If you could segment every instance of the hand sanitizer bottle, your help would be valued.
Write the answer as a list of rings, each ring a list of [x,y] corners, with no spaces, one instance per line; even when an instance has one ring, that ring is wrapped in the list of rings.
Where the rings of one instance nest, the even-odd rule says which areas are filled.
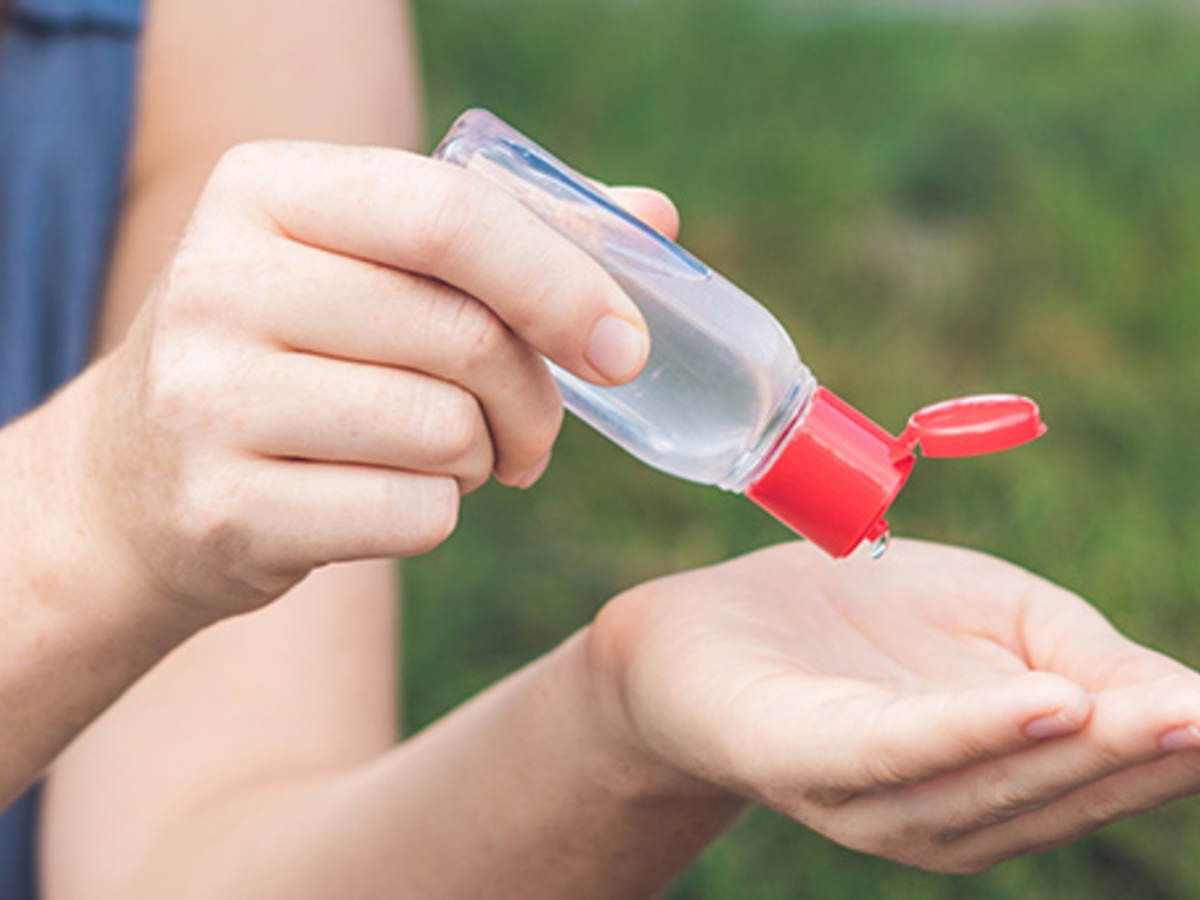
[[[781,325],[762,305],[690,254],[614,204],[596,186],[487,111],[475,108],[461,115],[433,155],[490,179],[598,261],[637,304],[651,332],[651,354],[641,375],[619,388],[594,386],[550,364],[567,409],[643,462],[672,475],[745,495],[837,558],[848,555],[865,539],[881,554],[889,528],[883,516],[911,472],[918,440],[926,456],[965,456],[1002,450],[1036,438],[1045,430],[1034,402],[1011,394],[961,398],[918,411],[897,439],[816,382]]]

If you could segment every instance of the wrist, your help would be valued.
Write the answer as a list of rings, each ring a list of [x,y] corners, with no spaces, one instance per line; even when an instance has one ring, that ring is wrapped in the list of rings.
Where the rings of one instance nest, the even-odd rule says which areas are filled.
[[[91,471],[95,463],[95,448],[88,446],[86,420],[98,405],[97,365],[92,367],[42,406],[4,430],[4,448],[0,455],[7,484],[13,485],[12,502],[0,528],[6,532],[4,544],[13,561],[9,570],[22,574],[37,612],[46,618],[67,618],[81,628],[95,627],[98,635],[115,629],[166,650],[209,623],[161,597],[125,542],[98,513],[96,499],[104,490]]]
[[[744,799],[675,765],[654,751],[640,736],[629,715],[620,676],[596,646],[594,626],[588,626],[562,645],[550,661],[561,668],[555,680],[576,698],[571,705],[577,712],[596,776],[611,790],[633,799],[693,802],[710,806],[714,812],[732,819],[746,805]]]

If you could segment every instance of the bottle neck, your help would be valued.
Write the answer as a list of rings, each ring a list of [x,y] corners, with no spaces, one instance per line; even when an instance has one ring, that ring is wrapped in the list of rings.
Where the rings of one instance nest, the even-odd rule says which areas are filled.
[[[817,382],[807,367],[800,363],[791,387],[783,396],[750,448],[739,458],[728,474],[716,484],[720,488],[738,494],[744,493],[772,464],[787,442],[787,437],[804,418],[817,387]]]

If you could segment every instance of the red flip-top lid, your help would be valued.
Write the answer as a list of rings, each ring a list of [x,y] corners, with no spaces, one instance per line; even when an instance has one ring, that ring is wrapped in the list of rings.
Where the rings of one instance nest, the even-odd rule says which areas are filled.
[[[957,457],[992,453],[1024,444],[1046,432],[1037,405],[1028,398],[1012,395],[983,395],[946,401],[918,410],[898,439],[831,392],[819,387],[804,413],[785,440],[770,468],[752,484],[745,494],[789,526],[836,557],[848,556],[862,541],[878,539],[888,531],[884,515],[912,471],[918,442],[927,457]]]

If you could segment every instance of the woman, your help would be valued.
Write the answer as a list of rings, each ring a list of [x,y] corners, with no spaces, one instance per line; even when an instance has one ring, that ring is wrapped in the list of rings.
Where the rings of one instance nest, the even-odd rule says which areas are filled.
[[[37,804],[41,817],[37,885],[44,897],[643,896],[661,887],[751,800],[766,802],[848,845],[931,868],[963,872],[1073,837],[1112,819],[1196,790],[1200,676],[1123,639],[1083,602],[1021,571],[971,553],[899,542],[885,566],[833,566],[801,546],[782,547],[628,591],[570,640],[411,740],[394,745],[393,566],[369,559],[418,554],[451,533],[459,496],[490,476],[527,487],[542,471],[562,412],[539,352],[601,384],[633,378],[648,351],[642,318],[604,273],[504,197],[459,171],[391,148],[417,145],[417,110],[408,18],[393,0],[330,4],[314,0],[155,0],[146,19],[131,0],[22,0],[9,23],[3,51],[4,277],[5,417],[34,409],[0,431],[0,471],[9,501],[0,513],[1,794],[10,801],[49,765],[43,796],[13,807],[5,866],[29,862],[27,813]],[[673,207],[655,192],[624,191],[619,199],[667,233],[675,228]],[[99,359],[77,377],[93,333]],[[136,129],[125,153],[126,110],[137,108]]]

